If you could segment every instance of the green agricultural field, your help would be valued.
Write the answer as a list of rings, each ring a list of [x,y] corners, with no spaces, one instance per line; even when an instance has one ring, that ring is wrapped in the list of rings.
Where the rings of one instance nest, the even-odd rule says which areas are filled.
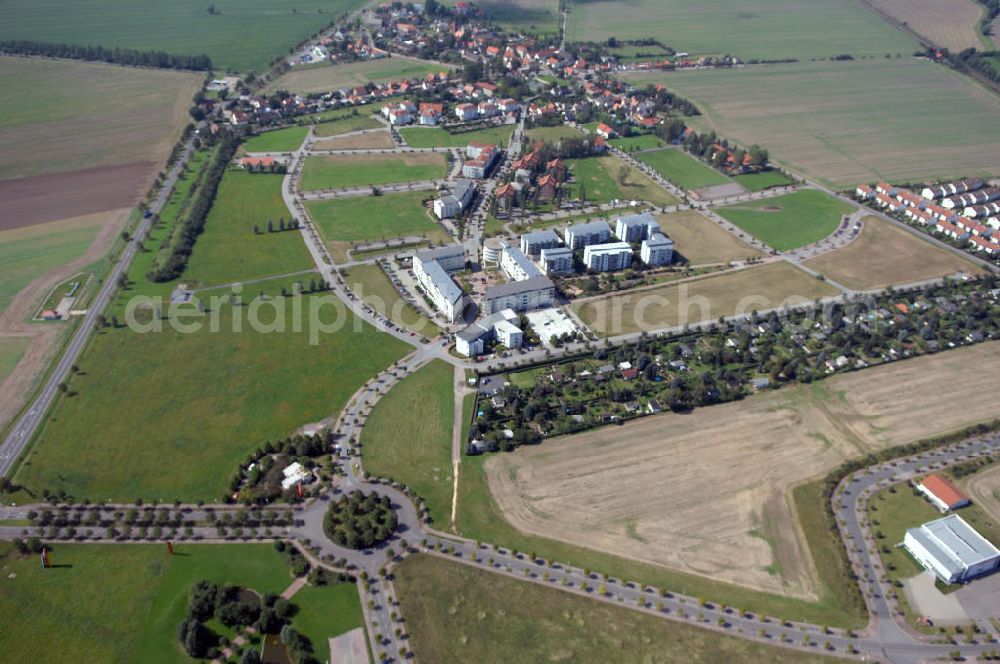
[[[2,383],[10,372],[16,367],[28,346],[31,340],[24,337],[4,337],[0,339],[0,383]]]
[[[615,662],[639,664],[654,661],[669,664],[735,662],[780,664],[834,662],[834,658],[806,654],[761,644],[664,619],[494,573],[428,555],[417,555],[406,558],[397,569],[395,582],[402,612],[407,618],[414,655],[422,661],[487,663],[566,660],[581,661],[608,661],[611,652]]]
[[[368,156],[355,155],[347,156],[307,156],[302,172],[300,186],[303,191],[346,188],[430,180],[446,177],[446,159],[443,153],[418,153],[414,154]]]
[[[1000,99],[944,66],[904,56],[899,59],[882,57],[850,62],[806,62],[741,69],[629,75],[627,80],[638,85],[660,81],[697,104],[704,115],[691,121],[744,145],[759,144],[767,148],[771,159],[791,171],[835,188],[852,188],[858,183],[884,179],[890,181],[917,181],[977,175],[994,176],[1000,174],[996,156],[1000,151]]]
[[[297,150],[304,140],[308,130],[307,126],[295,126],[261,133],[260,135],[249,138],[242,146],[243,152],[291,152]]]
[[[454,66],[395,55],[390,58],[338,64],[319,65],[307,67],[294,67],[268,85],[264,90],[268,93],[283,89],[296,93],[305,93],[327,92],[344,88],[362,86],[370,82],[381,82],[417,78],[425,78],[427,74],[447,72]]]
[[[610,141],[611,145],[616,148],[625,152],[630,152],[644,150],[648,150],[667,147],[663,140],[652,134],[640,134],[634,136],[615,138]]]
[[[616,157],[610,156],[564,160],[572,175],[572,181],[569,185],[574,198],[580,195],[580,186],[584,185],[586,194],[585,198],[588,203],[601,203],[616,200],[643,200],[655,205],[669,205],[678,202],[675,198],[645,175]],[[624,170],[625,175],[624,182],[620,183],[621,174]]]
[[[490,17],[500,25],[502,29],[527,34],[537,35],[558,33],[558,22],[559,4],[558,0],[486,0],[478,4],[489,13]],[[446,4],[455,4],[454,0],[449,0]]]
[[[417,148],[446,147],[463,147],[472,142],[478,142],[506,147],[513,130],[512,126],[502,125],[496,127],[452,134],[439,127],[410,127],[399,129],[400,133],[410,147]]]
[[[757,173],[750,173],[736,176],[732,179],[747,190],[752,192],[761,191],[769,188],[793,184],[796,182],[780,171],[773,170]]]
[[[426,337],[431,338],[438,336],[442,331],[412,305],[404,300],[383,270],[376,265],[364,264],[348,268],[345,275],[345,281],[352,290],[361,294],[363,300],[381,314],[386,316],[396,324]]]
[[[728,177],[707,165],[680,149],[670,148],[670,149],[650,151],[637,155],[638,159],[655,170],[664,178],[679,187],[688,191],[710,186],[725,184],[731,182]]]
[[[140,168],[153,170],[153,163],[165,160],[172,145],[190,118],[187,112],[194,94],[205,76],[194,73],[122,67],[104,64],[7,57],[0,57],[0,87],[5,93],[0,99],[0,181],[90,167],[138,163]],[[21,6],[39,8],[46,3],[13,2],[0,5],[0,40],[27,36],[5,34],[14,24],[8,19],[11,12],[21,18]],[[71,4],[93,15],[95,23],[105,19],[94,4]],[[56,18],[45,9],[45,24],[50,25]],[[80,215],[79,211],[71,211],[66,217]],[[56,41],[46,34],[44,41]]]
[[[436,360],[394,386],[377,404],[368,418],[361,436],[361,449],[366,472],[378,476],[389,477],[406,485],[425,501],[432,521],[438,529],[449,522],[453,489],[451,452],[454,411],[454,371],[452,365]]]
[[[176,637],[177,624],[185,617],[190,586],[202,579],[248,587],[260,592],[280,593],[293,581],[284,562],[269,544],[234,544],[230,545],[178,544],[177,555],[169,556],[163,544],[77,545],[56,544],[52,554],[53,568],[41,569],[37,556],[20,557],[8,542],[0,545],[0,565],[3,569],[0,616],[4,624],[4,660],[13,664],[27,664],[64,659],[67,652],[86,653],[87,662],[142,662],[150,664],[189,662]],[[310,603],[307,609],[321,608]]]
[[[381,196],[362,196],[307,202],[307,209],[325,239],[332,244],[364,243],[403,237],[422,237],[437,242],[450,242],[451,238],[444,229],[431,218],[422,201],[434,195],[432,191],[411,192],[386,194]],[[347,247],[342,246],[334,253],[346,257]]]
[[[715,209],[720,215],[774,249],[781,251],[786,251],[813,243],[831,234],[839,225],[842,215],[850,214],[855,208],[818,190],[806,189],[775,197]]]
[[[283,176],[275,174],[251,174],[236,168],[225,173],[205,224],[204,231],[198,238],[182,280],[189,285],[213,286],[238,281],[290,273],[312,268],[314,265],[299,231],[278,231],[280,219],[290,220],[291,216],[281,196],[281,187]],[[266,233],[268,221],[273,223],[274,233]],[[254,235],[255,224],[260,232]]]
[[[55,222],[14,230],[0,232],[0,314],[7,307],[16,295],[33,280],[54,268],[71,262],[84,254],[97,235],[102,219],[95,215],[67,222]]]
[[[96,0],[85,4],[68,0],[44,0],[39,2],[12,0],[0,6],[0,39],[19,39],[128,48],[144,51],[157,50],[180,54],[208,54],[217,71],[234,70],[263,72],[274,58],[286,56],[290,48],[329,24],[335,17],[364,5],[360,0],[217,0],[214,4],[217,14],[209,14],[205,3],[194,0],[178,0],[166,3],[151,3],[138,0]]]
[[[147,499],[217,500],[226,493],[229,480],[249,451],[268,441],[339,412],[359,386],[407,352],[407,345],[356,320],[333,296],[303,296],[300,319],[291,300],[280,298],[257,304],[255,286],[244,291],[244,307],[234,308],[227,304],[212,307],[219,321],[218,331],[213,333],[209,321],[192,314],[181,322],[202,324],[198,331],[176,331],[165,321],[162,332],[140,332],[125,328],[101,330],[78,363],[84,373],[69,380],[70,394],[60,398],[17,474],[18,482],[35,489],[64,490],[80,499],[130,501],[141,496]],[[310,312],[322,302],[316,316],[327,328],[310,323]],[[134,395],[126,409],[121,408],[122,395]],[[151,316],[139,314],[140,323]]]
[[[692,3],[681,0],[634,0],[625,4],[611,0],[568,0],[567,30],[569,39],[602,42],[611,37],[623,39],[655,38],[679,51],[685,51],[696,55],[729,53],[745,59],[758,58],[762,59],[828,57],[840,54],[883,56],[888,52],[909,55],[918,44],[851,0],[831,0],[821,3],[804,0],[721,0],[711,3]]]

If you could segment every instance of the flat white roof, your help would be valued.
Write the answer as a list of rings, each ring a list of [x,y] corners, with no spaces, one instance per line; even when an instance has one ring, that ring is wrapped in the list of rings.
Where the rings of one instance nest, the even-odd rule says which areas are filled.
[[[909,529],[907,532],[948,569],[957,571],[964,568],[968,568],[994,558],[1000,557],[1000,550],[981,535],[957,514],[953,514],[924,524],[918,528]]]
[[[526,312],[525,316],[529,323],[542,341],[548,343],[551,338],[561,336],[567,333],[574,333],[579,331],[578,325],[564,312],[557,308],[548,308]]]

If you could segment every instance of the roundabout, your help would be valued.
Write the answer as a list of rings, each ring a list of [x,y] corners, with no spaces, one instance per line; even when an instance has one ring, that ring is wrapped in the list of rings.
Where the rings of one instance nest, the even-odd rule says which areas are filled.
[[[330,502],[323,520],[323,531],[330,540],[339,545],[353,550],[366,549],[381,544],[389,539],[397,529],[398,518],[393,508],[389,497],[372,492],[367,494],[361,491],[355,491]]]

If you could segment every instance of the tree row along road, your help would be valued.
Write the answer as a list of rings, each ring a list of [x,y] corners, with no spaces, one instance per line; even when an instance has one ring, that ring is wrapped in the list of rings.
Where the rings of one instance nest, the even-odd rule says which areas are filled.
[[[58,387],[67,377],[73,364],[77,361],[90,336],[94,332],[98,319],[116,292],[118,279],[125,273],[138,250],[139,239],[143,237],[170,197],[177,181],[193,151],[193,136],[186,144],[149,209],[154,215],[142,219],[120,256],[106,277],[99,291],[66,349],[53,370],[40,393],[21,416],[0,445],[0,476],[8,475],[16,461],[37,430],[58,393]]]

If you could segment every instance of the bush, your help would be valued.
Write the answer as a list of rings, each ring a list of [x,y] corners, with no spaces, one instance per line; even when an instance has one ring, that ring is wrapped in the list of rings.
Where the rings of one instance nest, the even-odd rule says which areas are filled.
[[[178,638],[188,655],[192,657],[204,657],[214,645],[217,637],[200,621],[193,618],[187,618],[178,625]]]

